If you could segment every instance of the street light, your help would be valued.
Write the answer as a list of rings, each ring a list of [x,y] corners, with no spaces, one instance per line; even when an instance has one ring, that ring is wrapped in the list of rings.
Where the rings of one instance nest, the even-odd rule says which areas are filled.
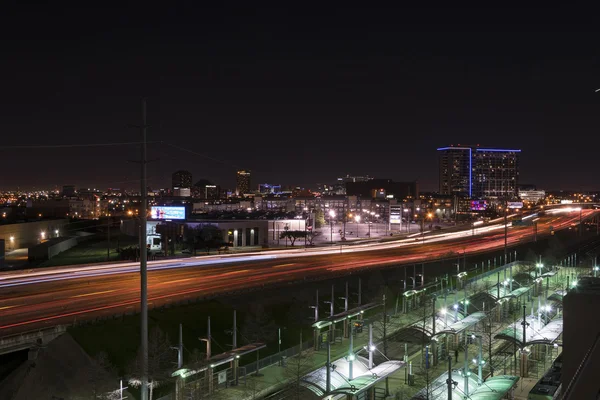
[[[361,216],[359,215],[357,215],[354,217],[357,225],[356,228],[357,232],[356,233],[357,238],[359,238],[359,223],[361,219]]]

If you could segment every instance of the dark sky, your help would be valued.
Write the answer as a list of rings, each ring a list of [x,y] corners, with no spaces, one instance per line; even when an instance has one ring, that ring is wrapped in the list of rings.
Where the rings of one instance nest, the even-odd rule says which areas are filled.
[[[437,147],[455,143],[522,148],[521,182],[537,184],[541,188],[599,189],[597,160],[600,143],[600,95],[600,40],[597,10],[560,8],[466,9],[366,8],[324,8],[325,2],[278,8],[253,8],[248,2],[215,8],[165,3],[154,9],[149,4],[111,8],[63,8],[22,3],[17,6],[4,4],[0,18],[1,50],[0,133],[3,170],[0,189],[62,186],[137,187],[139,150],[135,146],[19,149],[5,146],[131,142],[140,140],[139,131],[126,126],[140,123],[140,97],[148,97],[149,140],[164,142],[150,144],[149,185],[153,188],[170,185],[170,174],[177,169],[189,169],[196,179],[207,178],[226,187],[233,187],[236,167],[253,170],[253,184],[263,182],[311,186],[343,174],[365,174],[398,180],[418,180],[423,190],[437,189]]]

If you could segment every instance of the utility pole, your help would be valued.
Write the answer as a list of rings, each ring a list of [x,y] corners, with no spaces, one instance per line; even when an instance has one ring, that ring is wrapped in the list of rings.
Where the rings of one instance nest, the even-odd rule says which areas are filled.
[[[432,338],[434,338],[436,334],[436,295],[433,295],[432,300]],[[434,366],[437,364],[437,344],[434,339],[431,341],[432,349],[432,356],[433,360],[431,364]]]
[[[383,299],[383,314],[384,318],[383,323],[383,344],[384,356],[386,356],[386,358],[388,353],[387,332],[387,317],[386,300],[386,296],[384,292]],[[386,396],[389,395],[389,384],[388,377],[386,377],[386,382],[385,380],[386,386]]]
[[[111,261],[110,260],[110,226],[111,228],[110,221],[110,217],[107,211],[107,262]]]
[[[147,252],[146,248],[147,240],[147,178],[146,174],[147,152],[146,144],[147,142],[146,100],[144,97],[142,100],[142,124],[140,127],[142,135],[141,164],[141,192],[140,227],[140,268],[141,296],[140,300],[141,334],[142,369],[141,384],[141,400],[148,400],[148,315],[147,292]]]
[[[326,388],[325,393],[328,394],[331,390],[331,344],[329,340],[327,342],[327,350],[326,371]]]
[[[358,306],[360,306],[362,305],[361,300],[362,302],[362,283],[361,283],[362,281],[360,277],[358,279]]]
[[[184,368],[183,367],[183,338],[182,329],[182,325],[180,322],[179,327],[179,336],[178,355],[178,369]]]
[[[448,389],[448,400],[452,400],[453,396],[453,382],[454,384],[452,377],[452,357],[448,355],[448,378],[446,381]]]
[[[507,264],[507,237],[508,233],[507,216],[508,209],[507,200],[505,200],[504,211],[504,260],[504,264]]]
[[[579,221],[579,236],[581,237],[583,235],[582,220],[582,206],[580,206]]]
[[[233,340],[232,347],[234,350],[237,349],[237,311],[235,310],[233,310],[233,333],[232,331]]]

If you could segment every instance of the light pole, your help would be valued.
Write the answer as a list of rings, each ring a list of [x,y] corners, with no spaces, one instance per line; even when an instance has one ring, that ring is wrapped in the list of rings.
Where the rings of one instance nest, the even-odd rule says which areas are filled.
[[[330,210],[329,213],[330,219],[329,217],[330,223],[330,240],[333,245],[333,219],[335,216],[335,212],[332,210]]]
[[[141,150],[141,181],[140,179],[141,189],[140,238],[140,288],[141,346],[142,363],[141,374],[141,400],[148,400],[148,303],[147,292],[148,288],[147,281],[147,196],[147,150],[146,145],[147,139],[146,98],[142,99],[142,125],[139,127],[141,131],[143,144]]]
[[[508,228],[507,216],[508,210],[508,206],[507,201],[505,201],[504,216],[504,264],[507,264],[507,248]]]
[[[359,237],[359,223],[361,219],[361,217],[360,215],[356,215],[355,217],[356,225],[356,232],[357,240]]]

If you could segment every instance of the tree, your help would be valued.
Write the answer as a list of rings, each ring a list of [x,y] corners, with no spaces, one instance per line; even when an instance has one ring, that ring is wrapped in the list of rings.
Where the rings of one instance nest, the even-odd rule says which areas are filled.
[[[196,254],[196,250],[201,249],[205,249],[209,253],[211,249],[219,248],[224,245],[222,231],[213,225],[204,225],[206,226],[194,228],[186,228],[184,232],[184,242],[189,250],[193,251],[194,255]]]
[[[303,326],[307,322],[312,319],[314,315],[309,308],[308,302],[302,301],[296,298],[293,298],[291,303],[287,310],[286,314],[287,326]]]
[[[109,376],[116,376],[116,368],[111,363],[106,352],[100,351],[93,359],[89,366],[88,365],[89,382],[92,388],[93,393],[91,398],[95,400],[98,399],[106,399],[110,398],[110,394],[114,389],[114,384],[116,380],[111,380]]]
[[[241,331],[242,335],[248,343],[253,343],[267,341],[275,339],[277,328],[271,316],[266,312],[261,304],[252,304],[249,309],[245,317],[244,324]]]
[[[173,366],[177,361],[177,357],[171,346],[168,336],[160,328],[156,327],[150,332],[148,343],[148,382],[150,390],[150,395],[149,399],[152,400],[153,393],[153,389],[170,380]],[[142,354],[140,348],[136,357],[129,366],[129,370],[132,377],[129,382],[133,387],[141,386],[142,362]]]
[[[527,261],[535,263],[538,261],[538,255],[530,248],[526,251],[525,261]]]
[[[286,231],[280,233],[280,239],[289,239],[291,243],[291,246],[294,246],[296,239],[301,238],[305,238],[307,237],[307,233],[306,231],[294,230],[286,230]]]
[[[206,225],[201,229],[200,234],[200,243],[209,253],[211,249],[218,248],[224,245],[223,235],[220,229],[213,225]]]
[[[324,213],[322,209],[316,209],[315,212],[315,228],[320,228],[324,226],[325,226],[325,222]]]
[[[320,233],[322,232],[316,231],[311,229],[311,230],[308,231],[306,236],[308,243],[308,245],[313,246],[314,239],[322,234]]]
[[[548,241],[548,247],[544,253],[543,260],[545,264],[549,266],[556,264],[563,255],[565,251],[564,247],[560,241],[555,235]]]
[[[289,383],[286,392],[286,398],[300,400],[306,398],[306,389],[301,386],[301,379],[314,368],[313,355],[312,351],[307,350],[303,351],[302,350],[296,355],[287,359],[284,374],[285,378]]]
[[[200,233],[198,228],[190,227],[186,225],[184,229],[183,241],[189,250],[193,252],[194,255],[196,255],[197,244]]]

